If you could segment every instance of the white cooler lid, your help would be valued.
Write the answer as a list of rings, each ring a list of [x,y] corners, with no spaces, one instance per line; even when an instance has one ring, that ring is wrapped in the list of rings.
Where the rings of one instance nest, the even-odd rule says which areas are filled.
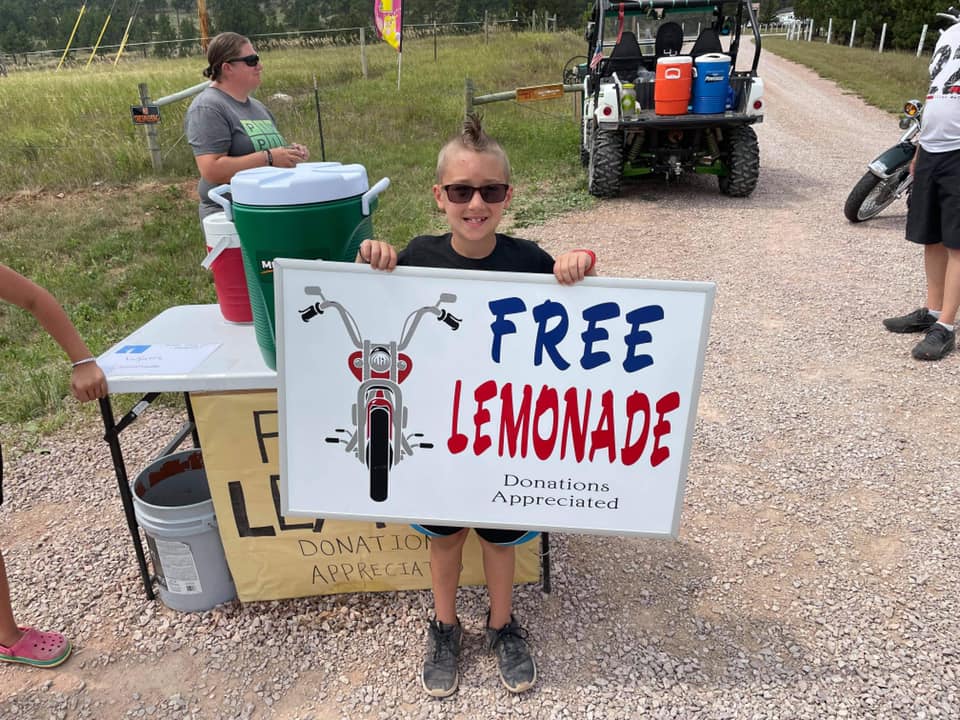
[[[707,53],[696,58],[695,63],[716,63],[725,62],[729,63],[731,59],[729,55],[718,53]]]
[[[676,56],[666,56],[660,57],[657,61],[657,65],[670,65],[691,64],[693,59],[689,56],[683,56],[680,55]]]
[[[311,204],[343,199],[361,195],[369,189],[366,171],[363,165],[357,164],[344,165],[336,162],[310,162],[299,164],[293,168],[262,167],[240,171],[231,178],[230,186],[233,203],[254,206],[287,206]]]

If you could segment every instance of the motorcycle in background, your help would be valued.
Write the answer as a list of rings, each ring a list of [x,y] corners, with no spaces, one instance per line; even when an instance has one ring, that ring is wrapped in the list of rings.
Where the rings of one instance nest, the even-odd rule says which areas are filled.
[[[910,165],[915,154],[921,127],[922,103],[918,100],[909,100],[903,107],[904,114],[899,123],[904,132],[898,143],[880,155],[868,165],[868,170],[849,193],[844,206],[844,214],[850,222],[857,223],[873,218],[896,200],[909,194],[913,181]],[[960,22],[960,10],[952,6],[944,12],[936,13],[937,17],[947,20],[951,25]]]
[[[903,107],[903,115],[900,120],[900,128],[905,130],[897,144],[883,152],[868,165],[868,170],[852,189],[846,200],[843,213],[850,222],[857,223],[873,218],[895,201],[909,193],[913,180],[909,167],[914,157],[921,127],[922,103],[918,100],[909,100]]]
[[[456,302],[456,294],[442,293],[435,305],[422,307],[408,315],[401,330],[399,341],[375,342],[364,339],[354,318],[340,303],[326,299],[318,286],[309,286],[304,289],[307,295],[318,296],[321,300],[299,311],[302,321],[306,323],[331,308],[337,311],[356,350],[348,358],[349,369],[361,384],[351,410],[353,429],[335,428],[336,436],[327,437],[325,442],[346,445],[345,451],[353,453],[369,470],[370,498],[378,503],[387,499],[389,471],[417,447],[427,449],[433,447],[432,443],[423,442],[423,433],[404,434],[407,423],[407,408],[403,402],[400,385],[412,370],[412,359],[403,352],[410,342],[421,319],[430,313],[454,331],[460,327],[461,319],[440,308],[440,304]]]

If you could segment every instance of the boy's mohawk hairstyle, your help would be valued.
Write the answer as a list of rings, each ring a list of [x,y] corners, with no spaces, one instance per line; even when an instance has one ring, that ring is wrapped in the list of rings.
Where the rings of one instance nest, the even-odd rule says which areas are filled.
[[[506,154],[499,142],[487,134],[482,127],[482,115],[476,112],[472,112],[466,115],[459,133],[453,136],[441,149],[438,155],[437,170],[436,175],[438,183],[442,181],[443,170],[448,156],[453,151],[459,148],[478,153],[485,153],[494,155],[502,161],[504,170],[504,180],[509,184],[510,176],[510,164]]]
[[[490,144],[492,139],[486,134],[482,127],[482,115],[476,112],[472,112],[466,115],[462,128],[460,137],[462,142],[465,147],[478,152],[486,150]]]

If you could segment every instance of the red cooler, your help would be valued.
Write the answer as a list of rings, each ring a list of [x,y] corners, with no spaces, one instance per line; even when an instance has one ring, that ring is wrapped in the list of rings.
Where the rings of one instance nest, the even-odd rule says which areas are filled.
[[[688,56],[669,56],[659,58],[657,62],[654,90],[655,111],[656,115],[681,115],[687,113],[691,95],[692,75],[692,58]]]
[[[227,220],[225,212],[218,212],[204,218],[203,226],[208,254],[202,263],[203,267],[213,271],[215,289],[221,312],[226,321],[236,323],[252,323],[253,319],[243,262],[240,241],[233,222]]]

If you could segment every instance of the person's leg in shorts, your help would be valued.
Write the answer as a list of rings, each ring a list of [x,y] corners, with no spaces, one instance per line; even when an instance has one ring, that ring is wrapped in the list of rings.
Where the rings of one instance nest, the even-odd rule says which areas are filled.
[[[897,333],[912,333],[925,332],[938,320],[942,304],[942,279],[947,255],[939,244],[939,211],[933,179],[933,169],[936,158],[919,148],[913,170],[913,183],[907,202],[908,210],[906,228],[906,239],[924,247],[924,266],[926,278],[926,302],[924,306],[901,316],[886,318],[882,322],[889,331]],[[938,270],[938,263],[942,260],[943,266]]]
[[[433,697],[447,697],[455,692],[459,683],[458,661],[461,647],[462,629],[456,612],[456,598],[462,561],[462,549],[468,532],[467,528],[413,525],[415,529],[430,537],[431,584],[433,592],[435,619],[429,621],[427,643],[421,677],[421,683],[425,691]]]
[[[913,348],[912,357],[921,360],[939,360],[955,348],[955,323],[960,300],[960,151],[932,155],[921,150],[917,165],[915,185],[919,180],[922,200],[916,213],[912,202],[917,198],[911,198],[911,210],[908,214],[907,236],[910,240],[924,244],[924,261],[927,284],[927,301],[932,314],[937,320],[926,332],[924,339]]]
[[[537,671],[527,643],[528,633],[513,616],[512,596],[516,559],[516,545],[533,538],[536,534],[523,531],[476,529],[481,545],[490,606],[486,623],[487,648],[497,656],[500,679],[504,686],[513,693],[522,692],[532,687],[536,681]]]

